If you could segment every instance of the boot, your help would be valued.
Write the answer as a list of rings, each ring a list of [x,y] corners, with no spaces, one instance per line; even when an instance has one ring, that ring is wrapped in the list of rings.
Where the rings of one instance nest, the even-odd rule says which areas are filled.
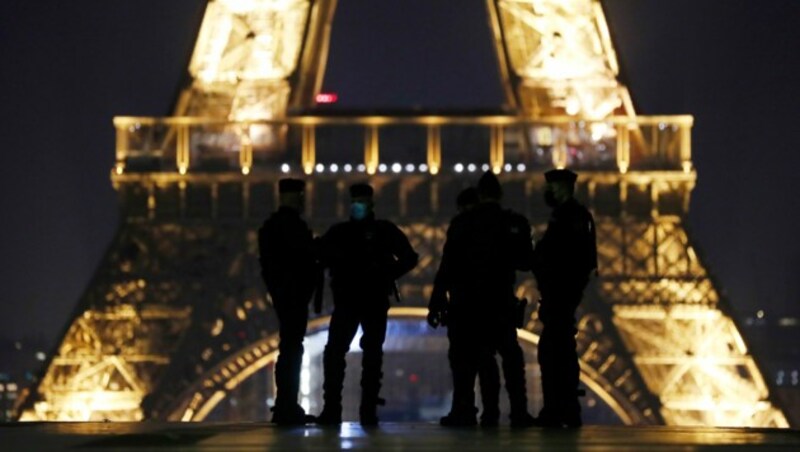
[[[315,416],[307,415],[301,406],[295,404],[294,406],[282,407],[276,406],[271,409],[273,414],[271,422],[277,425],[287,426],[302,425],[316,421],[314,417]]]
[[[561,420],[565,427],[570,428],[577,428],[582,427],[581,412],[581,406],[577,399],[572,405],[571,409],[564,410],[561,414]],[[585,390],[579,389],[577,392],[578,397],[585,396]]]
[[[532,425],[535,426],[545,428],[578,428],[582,427],[582,421],[579,415],[578,416],[557,418],[544,416],[540,416],[535,418]]]
[[[510,427],[516,429],[521,428],[525,428],[530,427],[536,425],[537,419],[532,416],[526,412],[520,413],[515,413],[510,416]]]
[[[342,423],[342,409],[341,405],[334,406],[326,403],[321,413],[316,417],[315,421],[317,425],[337,426]]]
[[[555,412],[545,409],[543,409],[535,420],[534,425],[539,427],[548,428],[578,428],[582,427],[582,422],[580,412],[580,406],[576,404],[576,408],[572,410]]]
[[[477,411],[473,406],[470,410],[468,406],[467,408],[458,409],[454,408],[445,416],[440,419],[440,425],[447,427],[473,427],[477,425],[476,415]]]
[[[367,398],[366,400],[362,400],[359,411],[360,424],[365,427],[377,426],[379,422],[377,415],[377,406],[381,406],[385,405],[385,400],[379,397],[375,398]]]
[[[499,424],[499,420],[500,414],[498,410],[494,408],[492,409],[487,409],[485,406],[480,418],[480,423],[481,427],[497,427]]]
[[[533,422],[533,426],[544,428],[562,428],[563,426],[562,422],[556,418],[540,414],[540,416],[536,417]]]

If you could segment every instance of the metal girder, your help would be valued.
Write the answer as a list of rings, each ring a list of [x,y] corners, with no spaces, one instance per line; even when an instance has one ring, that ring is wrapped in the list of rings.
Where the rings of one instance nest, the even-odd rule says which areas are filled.
[[[589,119],[603,118],[616,112],[634,115],[633,106],[626,88],[617,81],[618,64],[602,8],[598,0],[487,0],[491,26],[495,35],[496,48],[502,75],[514,96],[514,104],[526,114],[538,117],[564,113]]]
[[[692,425],[787,426],[786,419],[769,398],[768,388],[683,226],[696,176],[691,167],[691,117],[636,118],[627,89],[617,80],[618,64],[599,0],[486,0],[508,104],[518,110],[515,116],[475,117],[285,117],[290,97],[293,108],[309,107],[323,76],[335,0],[210,0],[189,70],[193,80],[181,95],[174,114],[193,118],[117,118],[117,159],[112,180],[126,209],[121,229],[74,315],[39,384],[23,404],[22,420],[140,420],[144,418],[201,419],[234,387],[275,356],[277,323],[261,284],[257,259],[256,228],[266,207],[251,200],[256,186],[264,197],[273,196],[279,172],[252,172],[257,150],[285,148],[288,127],[303,126],[303,165],[308,175],[314,167],[314,127],[328,121],[330,125],[356,125],[365,129],[365,165],[377,190],[400,184],[399,198],[389,216],[396,216],[421,256],[421,264],[404,280],[400,290],[412,309],[426,305],[444,236],[443,185],[464,186],[463,175],[442,172],[442,124],[477,124],[491,128],[490,166],[508,183],[522,183],[525,191],[513,199],[538,218],[537,231],[542,232],[542,214],[529,206],[541,195],[541,182],[523,171],[511,174],[504,144],[518,135],[550,153],[539,165],[583,168],[579,182],[596,217],[601,276],[579,313],[578,350],[585,382],[615,408],[625,422]],[[379,126],[400,123],[428,127],[427,174],[379,174]],[[238,157],[233,171],[195,171],[192,161],[205,147]],[[310,179],[309,193],[317,183],[336,181],[336,215],[342,216],[343,189],[364,175],[320,174]],[[221,217],[220,187],[224,184],[241,195],[225,199],[242,208],[232,217]],[[429,213],[422,217],[410,215],[408,198],[424,189]],[[540,325],[534,312],[519,335],[534,342]],[[311,220],[317,227],[334,219],[317,213],[320,201],[307,203]],[[159,170],[128,168],[126,160],[138,158],[150,163],[156,155]],[[527,278],[517,292],[537,300],[536,283]],[[662,210],[669,196],[680,200],[671,214]],[[159,165],[170,158],[167,171]]]
[[[647,220],[624,218],[613,225],[599,221],[598,236],[600,255],[600,268],[607,268],[599,284],[600,293],[613,306],[613,321],[650,391],[658,397],[662,406],[661,413],[667,423],[681,425],[788,426],[785,416],[769,400],[768,389],[734,322],[724,309],[714,286],[691,244],[681,222],[673,218],[655,218]]]

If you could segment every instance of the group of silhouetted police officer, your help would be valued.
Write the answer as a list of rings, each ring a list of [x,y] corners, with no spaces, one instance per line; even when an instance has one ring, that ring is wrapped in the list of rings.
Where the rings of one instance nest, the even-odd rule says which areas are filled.
[[[499,355],[510,403],[510,426],[577,427],[581,425],[578,383],[579,371],[575,336],[577,332],[575,313],[591,275],[597,268],[595,229],[591,213],[573,198],[576,174],[568,170],[551,170],[546,173],[545,201],[553,210],[544,236],[533,246],[531,228],[525,217],[501,206],[502,188],[495,174],[486,171],[475,187],[462,191],[457,198],[458,214],[451,220],[429,304],[428,322],[432,327],[447,326],[450,346],[448,356],[453,377],[453,399],[451,411],[439,421],[443,426],[473,426],[478,424],[474,390],[475,380],[479,377],[483,407],[480,419],[481,426],[496,426],[499,422],[500,376],[495,355]],[[275,369],[277,392],[271,421],[280,425],[339,425],[342,421],[342,396],[347,352],[360,324],[363,330],[360,423],[366,426],[378,425],[377,407],[385,402],[380,398],[383,352],[390,298],[398,296],[396,280],[417,266],[418,257],[404,233],[392,222],[375,218],[372,186],[362,183],[350,186],[350,219],[333,226],[316,240],[303,218],[305,183],[298,179],[283,179],[279,182],[280,208],[267,219],[259,231],[259,246],[262,274],[279,320],[279,354]],[[317,416],[307,415],[297,400],[309,304],[313,298],[316,312],[321,312],[325,268],[329,273],[334,305],[324,355],[323,411]],[[533,271],[540,295],[538,316],[543,326],[538,346],[544,405],[537,418],[528,413],[524,358],[515,330],[522,325],[526,301],[515,297],[516,271]]]

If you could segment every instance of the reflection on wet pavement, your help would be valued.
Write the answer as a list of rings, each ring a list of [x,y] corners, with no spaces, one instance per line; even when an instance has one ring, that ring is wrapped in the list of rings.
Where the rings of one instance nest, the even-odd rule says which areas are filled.
[[[618,451],[731,448],[800,450],[800,431],[775,429],[663,427],[625,427],[589,426],[579,430],[551,430],[531,429],[520,431],[503,427],[492,429],[469,428],[463,429],[445,429],[434,424],[412,423],[387,423],[375,428],[364,429],[358,423],[345,423],[337,428],[304,427],[282,428],[260,423],[171,423],[146,422],[142,423],[28,423],[0,425],[0,442],[3,450],[60,450],[78,448],[101,450],[129,449],[138,450],[259,450],[282,451],[313,450],[398,450],[433,449],[457,452],[473,450],[502,450],[506,452],[526,450],[613,450]]]

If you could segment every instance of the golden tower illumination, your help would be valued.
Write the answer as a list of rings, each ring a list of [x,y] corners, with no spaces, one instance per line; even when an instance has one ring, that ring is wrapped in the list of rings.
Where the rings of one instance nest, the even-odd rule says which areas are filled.
[[[517,114],[476,116],[292,116],[292,107],[310,107],[323,79],[334,0],[211,0],[189,65],[192,81],[182,93],[174,118],[117,118],[116,161],[111,177],[124,211],[122,226],[39,384],[21,403],[23,420],[203,420],[247,378],[275,361],[277,340],[276,324],[258,275],[256,229],[275,199],[277,180],[286,174],[309,174],[307,216],[319,230],[342,216],[348,183],[369,177],[390,216],[399,221],[421,255],[421,264],[400,286],[407,305],[389,312],[394,318],[422,318],[451,211],[445,208],[466,177],[484,167],[499,174],[508,192],[507,201],[528,216],[541,234],[548,213],[534,202],[542,196],[542,171],[557,166],[579,171],[578,193],[596,215],[601,276],[587,296],[580,313],[578,340],[582,382],[611,408],[625,424],[788,426],[786,418],[770,397],[769,389],[684,227],[696,176],[691,164],[691,116],[636,116],[627,89],[617,80],[618,65],[600,3],[595,0],[487,0],[488,21],[494,37],[507,102]],[[317,161],[320,129],[359,128],[364,140],[360,160]],[[418,162],[382,162],[382,129],[396,126],[418,128],[425,140]],[[484,161],[458,162],[460,148],[448,148],[448,130],[461,127],[477,128],[486,137]],[[519,337],[536,344],[539,325],[533,311]],[[536,299],[535,281],[528,279],[519,286],[519,295]],[[327,327],[326,315],[313,319],[310,330]],[[455,166],[444,157],[456,155]]]

